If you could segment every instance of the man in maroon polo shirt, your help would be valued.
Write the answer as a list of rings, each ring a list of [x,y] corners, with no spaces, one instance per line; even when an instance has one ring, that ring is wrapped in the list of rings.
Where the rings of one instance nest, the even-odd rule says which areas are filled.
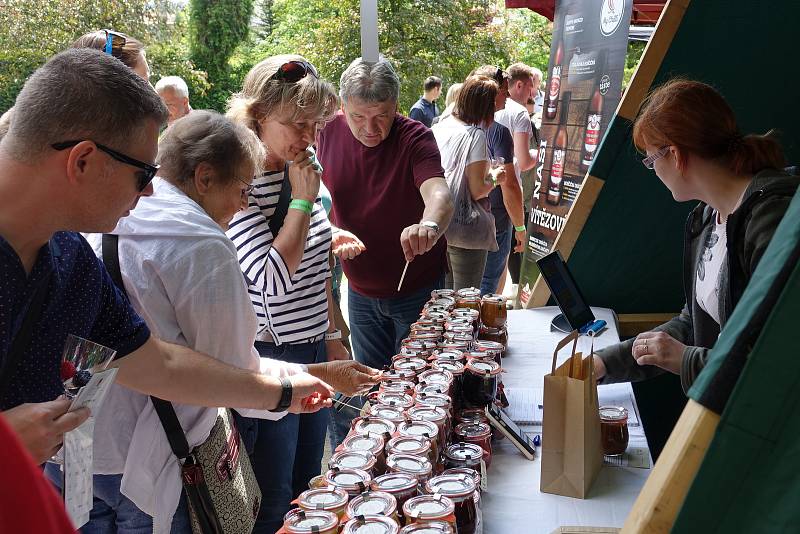
[[[432,289],[442,287],[447,266],[445,240],[441,238],[452,216],[453,202],[441,165],[439,150],[431,131],[422,124],[397,114],[400,81],[390,62],[382,56],[375,64],[357,58],[342,74],[340,84],[342,111],[320,134],[318,140],[318,157],[324,169],[322,177],[332,196],[332,221],[339,228],[353,234],[363,243],[363,251],[355,257],[344,256],[343,267],[349,283],[348,302],[352,343],[355,359],[378,368],[388,364],[419,314]],[[407,260],[410,263],[399,291],[398,286]]]

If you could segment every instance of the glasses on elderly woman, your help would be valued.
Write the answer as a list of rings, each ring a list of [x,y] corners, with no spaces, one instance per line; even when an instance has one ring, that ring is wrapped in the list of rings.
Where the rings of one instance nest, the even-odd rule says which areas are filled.
[[[304,78],[310,73],[312,75],[316,78],[319,78],[318,72],[313,65],[305,61],[289,61],[280,66],[276,73],[270,78],[291,83],[295,83]]]
[[[247,187],[241,190],[242,199],[245,200],[247,199],[249,195],[255,189],[255,185],[247,182],[241,178],[235,177],[235,178]]]
[[[139,192],[142,192],[152,180],[161,166],[146,163],[121,153],[94,141],[95,146],[115,160],[140,169],[141,172],[137,173],[137,187]],[[82,140],[72,140],[52,144],[51,147],[58,151],[73,147],[82,142]]]
[[[113,51],[124,47],[127,42],[126,38],[123,34],[107,29],[101,30],[105,35],[105,44],[103,50],[107,55],[113,55]]]

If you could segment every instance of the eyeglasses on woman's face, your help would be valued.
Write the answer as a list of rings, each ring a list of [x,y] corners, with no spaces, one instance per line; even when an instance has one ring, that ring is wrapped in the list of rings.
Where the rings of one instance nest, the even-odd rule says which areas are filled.
[[[663,147],[653,154],[646,157],[642,160],[643,165],[648,169],[652,170],[656,161],[665,156],[669,152],[670,146],[668,145]]]

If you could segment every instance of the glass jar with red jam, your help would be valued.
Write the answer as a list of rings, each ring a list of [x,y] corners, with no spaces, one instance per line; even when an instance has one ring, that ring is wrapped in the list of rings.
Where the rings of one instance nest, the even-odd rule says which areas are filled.
[[[369,486],[372,479],[371,475],[365,471],[357,469],[343,469],[335,468],[325,472],[325,480],[328,485],[342,489],[351,497],[358,495],[366,490]]]
[[[414,399],[412,395],[398,392],[379,392],[375,399],[376,403],[398,408],[404,410],[414,405]]]
[[[372,490],[385,492],[394,496],[397,501],[397,506],[398,512],[402,515],[403,504],[409,499],[417,495],[418,491],[418,481],[416,477],[407,473],[397,472],[395,473],[389,473],[376,477],[372,482],[370,486]]]
[[[601,428],[601,442],[604,455],[611,456],[619,456],[625,453],[629,442],[629,433],[627,424],[628,418],[628,411],[624,407],[612,406],[603,406],[599,408]]]
[[[464,406],[472,408],[485,408],[493,402],[496,396],[499,376],[502,368],[495,361],[474,359],[467,363],[463,379],[463,392]]]
[[[400,534],[456,534],[456,533],[452,525],[444,521],[423,521],[407,525],[400,530]]]
[[[342,441],[341,450],[345,450],[369,452],[376,458],[376,463],[372,473],[381,474],[385,471],[385,441],[383,436],[376,435],[350,434]]]
[[[461,410],[463,403],[463,382],[464,364],[459,361],[451,360],[437,360],[431,363],[431,370],[448,371],[453,377],[453,379],[450,391],[450,395],[453,402],[453,406],[455,410]]]
[[[392,454],[387,457],[387,472],[394,473],[404,473],[416,477],[420,484],[424,484],[432,475],[433,466],[428,457],[405,454]]]
[[[397,522],[397,501],[395,497],[388,492],[378,491],[367,491],[358,496],[352,498],[347,505],[346,509],[348,517],[353,518],[360,516],[379,516],[390,517]]]
[[[481,299],[481,319],[483,324],[489,327],[496,328],[505,328],[507,323],[507,317],[506,298],[501,295],[495,294],[486,294]]]
[[[490,467],[492,454],[491,440],[492,432],[491,428],[488,424],[481,422],[473,423],[462,423],[456,426],[454,431],[455,439],[460,442],[473,443],[479,445],[484,451],[484,459],[487,468]]]
[[[466,467],[474,469],[477,471],[481,470],[480,466],[484,453],[481,447],[472,443],[454,443],[446,448],[444,454],[444,465],[445,469],[449,469],[461,467]]]
[[[437,494],[446,496],[454,502],[454,512],[458,534],[475,534],[478,521],[474,495],[477,488],[472,478],[464,475],[451,475],[434,476],[426,483],[425,488],[428,494]]]
[[[438,458],[439,450],[439,428],[435,423],[424,420],[408,420],[401,423],[397,427],[397,435],[406,436],[424,437],[430,440],[434,459]]]
[[[367,451],[351,450],[343,449],[331,455],[328,465],[329,469],[339,468],[340,469],[360,469],[374,475],[374,469],[377,462],[376,458],[371,452]]]
[[[344,514],[348,502],[349,496],[345,491],[340,488],[332,487],[323,487],[325,488],[312,489],[305,491],[298,496],[296,502],[300,508],[306,511],[321,510],[335,513],[340,520]]]
[[[480,408],[472,408],[468,409],[463,409],[456,415],[455,420],[456,425],[463,423],[489,423],[488,418],[484,410]]]
[[[386,392],[399,393],[409,395],[413,395],[414,391],[415,383],[409,380],[381,380],[379,388],[379,392]]]
[[[442,495],[420,495],[406,501],[403,507],[403,512],[406,519],[406,525],[411,524],[428,521],[445,521],[455,528],[454,514],[455,510],[455,503],[449,498]]]
[[[404,410],[397,407],[390,406],[377,403],[373,404],[371,402],[368,412],[369,416],[388,420],[395,424],[395,426],[405,420]]]
[[[471,309],[476,310],[479,314],[481,307],[480,296],[464,296],[462,297],[457,297],[455,304],[455,309]]]
[[[352,433],[357,434],[376,434],[382,436],[386,434],[393,435],[396,430],[396,425],[392,422],[388,420],[376,417],[367,417],[355,417],[352,422]]]
[[[398,534],[400,527],[397,521],[391,517],[375,516],[365,516],[361,515],[348,521],[342,528],[342,534]]]
[[[445,444],[449,435],[449,419],[447,413],[443,408],[432,406],[419,406],[418,405],[407,410],[407,416],[412,420],[422,420],[431,422],[437,425],[439,430],[438,439],[438,444]]]
[[[301,508],[296,508],[288,512],[284,517],[283,530],[289,534],[334,534],[338,533],[339,519],[336,514],[328,511],[320,510],[305,510]]]
[[[508,341],[508,331],[504,328],[496,328],[485,326],[480,327],[478,336],[478,340],[495,342],[500,344],[504,347],[507,347]]]

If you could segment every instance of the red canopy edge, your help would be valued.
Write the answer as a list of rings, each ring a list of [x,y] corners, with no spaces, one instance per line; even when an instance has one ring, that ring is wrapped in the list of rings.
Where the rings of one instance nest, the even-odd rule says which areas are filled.
[[[666,1],[648,0],[644,0],[640,1],[634,0],[631,24],[655,24],[660,16]],[[505,8],[528,8],[545,17],[552,21],[554,17],[555,7],[555,0],[505,0]]]

